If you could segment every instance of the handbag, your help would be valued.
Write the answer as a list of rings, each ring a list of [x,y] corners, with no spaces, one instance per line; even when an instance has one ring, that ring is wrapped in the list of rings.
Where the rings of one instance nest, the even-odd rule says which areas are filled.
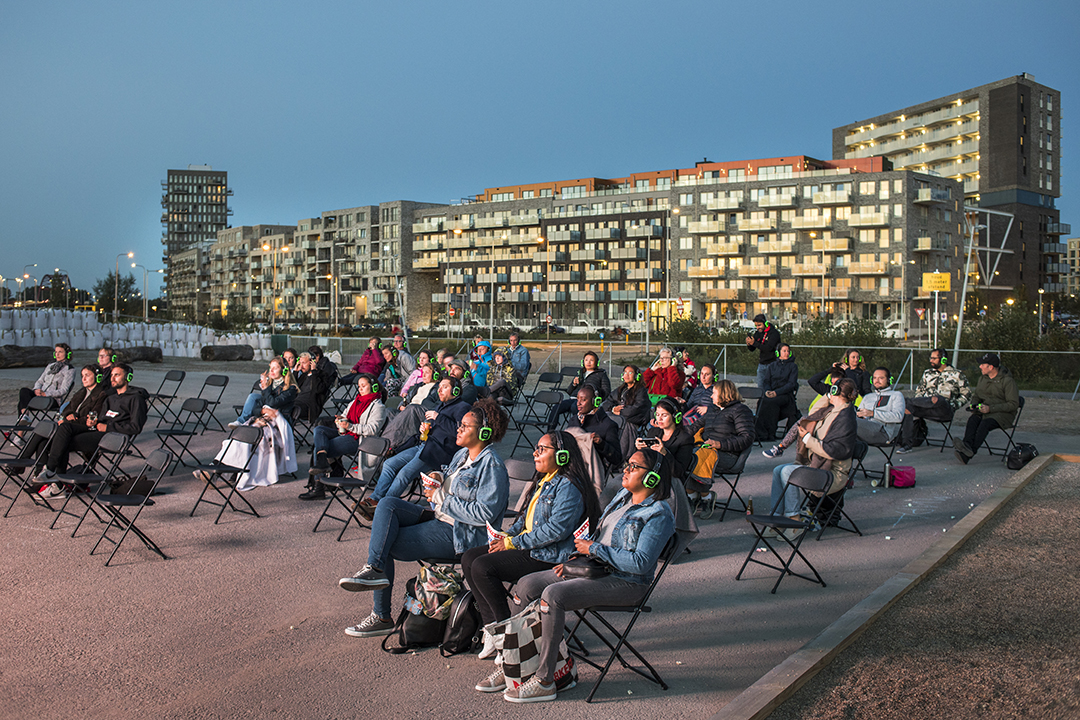
[[[539,608],[539,599],[529,604],[520,612],[505,621],[492,623],[485,627],[491,635],[504,634],[503,648],[501,652],[503,673],[508,688],[518,688],[534,675],[539,668],[542,630],[542,614]],[[564,636],[560,641],[554,678],[557,688],[564,688],[576,681],[577,673],[574,659],[570,654]]]
[[[1006,457],[1006,461],[1007,467],[1011,470],[1017,470],[1021,469],[1029,462],[1033,459],[1038,456],[1038,450],[1034,445],[1027,443],[1018,443],[1009,452]]]
[[[584,554],[574,553],[562,565],[562,577],[575,579],[579,578],[592,579],[603,577],[611,574],[612,568],[608,563]]]

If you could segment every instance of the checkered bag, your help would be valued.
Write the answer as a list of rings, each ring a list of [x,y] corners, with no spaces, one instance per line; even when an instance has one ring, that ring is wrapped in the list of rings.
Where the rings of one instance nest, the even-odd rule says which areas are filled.
[[[508,688],[518,688],[534,675],[539,667],[542,629],[539,599],[527,605],[521,612],[504,621],[490,624],[484,629],[493,634],[504,633],[505,637],[501,654],[503,671]],[[557,682],[569,676],[577,676],[573,658],[569,654],[565,639],[561,639],[559,649],[559,658],[555,672],[555,678]]]

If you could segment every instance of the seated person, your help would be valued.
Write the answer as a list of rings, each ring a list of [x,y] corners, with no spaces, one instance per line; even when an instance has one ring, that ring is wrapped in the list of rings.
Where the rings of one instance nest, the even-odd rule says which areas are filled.
[[[604,398],[593,386],[585,384],[579,389],[576,396],[576,413],[572,415],[567,425],[567,430],[573,434],[577,431],[588,435],[594,447],[609,469],[614,469],[622,463],[623,457],[619,440],[619,429],[601,407]]]
[[[634,448],[634,442],[641,428],[648,422],[651,408],[647,391],[644,387],[639,369],[634,365],[626,365],[622,373],[623,382],[602,405],[602,409],[621,421],[620,438],[620,450],[623,457],[629,457]]]
[[[392,348],[395,352],[395,356],[398,368],[406,379],[417,368],[417,361],[408,351],[406,345],[404,335],[397,333],[393,336],[392,343]]]
[[[833,367],[844,370],[847,377],[854,381],[858,389],[859,396],[864,396],[872,391],[871,373],[867,371],[866,365],[860,351],[856,349],[850,349],[845,352],[844,359],[838,363],[834,363]]]
[[[339,586],[348,591],[374,590],[374,608],[369,616],[344,632],[352,637],[372,637],[388,635],[394,630],[392,607],[395,560],[412,561],[427,558],[452,558],[473,548],[487,546],[487,525],[500,525],[508,503],[509,479],[505,465],[491,445],[503,439],[507,426],[506,415],[492,399],[483,399],[462,416],[455,432],[457,451],[440,473],[433,473],[424,485],[424,494],[429,503],[420,505],[390,496],[381,498],[373,517],[366,565],[353,576],[339,580]]]
[[[716,372],[715,367],[710,364],[703,364],[699,371],[699,381],[692,389],[685,403],[684,422],[688,425],[692,424],[705,413],[712,404],[712,391],[715,380]]]
[[[229,423],[228,427],[233,428],[246,423],[263,407],[271,407],[284,415],[290,422],[297,393],[291,372],[287,371],[284,359],[277,357],[270,361],[268,370],[260,375],[259,391],[250,393],[237,420]]]
[[[531,367],[531,360],[529,350],[524,346],[520,344],[520,334],[515,332],[510,334],[506,351],[510,363],[514,368],[517,375],[519,386],[524,386]]]
[[[673,353],[671,349],[665,347],[660,350],[659,356],[652,366],[643,372],[643,381],[650,395],[663,395],[676,399],[681,398],[682,391],[686,376],[674,365]]]
[[[420,425],[428,411],[436,409],[440,401],[438,395],[438,372],[434,365],[429,364],[420,368],[423,379],[421,384],[414,385],[406,398],[405,404],[400,407],[397,413],[391,414],[381,436],[390,442],[392,448],[405,448],[411,445],[410,440],[419,433]]]
[[[101,383],[104,379],[97,365],[86,365],[80,371],[81,386],[64,409],[63,416],[58,420],[58,424],[71,423],[88,427],[94,424],[105,397],[111,388]],[[25,443],[17,457],[23,459],[38,457],[44,450],[47,439],[36,434],[28,434],[25,438]],[[23,470],[18,468],[15,473],[21,475]]]
[[[903,418],[905,402],[903,395],[899,391],[891,390],[891,376],[888,368],[878,367],[873,371],[872,380],[873,392],[865,395],[857,413],[857,430],[859,439],[871,445],[885,445],[892,442],[899,434],[901,422]]]
[[[777,360],[765,367],[762,379],[763,396],[759,399],[756,425],[757,439],[763,441],[774,441],[781,416],[789,418],[788,426],[792,427],[801,414],[797,408],[796,395],[798,387],[798,366],[791,358],[790,346],[782,342],[777,349]]]
[[[440,371],[431,362],[418,366],[417,370],[420,374],[420,381],[412,386],[404,397],[404,405],[422,405],[428,409],[433,409],[438,402],[437,395],[437,383],[441,376]]]
[[[296,370],[296,365],[298,358],[297,352],[293,348],[288,348],[282,353],[282,357],[290,371]]]
[[[584,354],[581,367],[565,392],[571,396],[553,408],[549,416],[549,429],[553,429],[559,423],[559,418],[572,410],[576,404],[574,398],[579,389],[585,386],[589,386],[606,398],[611,392],[610,380],[606,371],[599,366],[599,358],[595,352],[589,351]]]
[[[368,346],[363,352],[361,357],[353,367],[351,373],[341,378],[340,382],[342,386],[354,384],[356,380],[356,376],[362,373],[366,373],[377,378],[382,372],[385,363],[385,359],[382,353],[382,344],[379,337],[370,337]]]
[[[398,364],[394,348],[383,348],[381,351],[385,360],[382,373],[377,376],[380,385],[388,395],[399,394],[405,381],[405,376],[403,371]]]
[[[316,500],[325,498],[325,487],[319,480],[331,473],[331,462],[356,455],[361,437],[378,437],[387,419],[381,393],[377,389],[377,383],[370,375],[360,374],[357,380],[357,393],[347,410],[345,416],[335,416],[333,427],[322,425],[316,426],[313,433],[313,450],[310,464],[307,491],[298,497],[302,500]],[[372,468],[368,457],[361,457],[361,475],[366,478]]]
[[[921,420],[925,438],[925,419],[948,423],[953,419],[955,411],[968,402],[972,392],[965,374],[958,369],[949,365],[946,351],[941,347],[930,352],[930,368],[924,372],[916,389],[914,398],[907,400],[904,418],[901,425],[899,453],[910,452],[915,444],[915,422]]]
[[[852,379],[844,378],[837,383],[835,392],[829,395],[829,406],[820,419],[815,421],[805,418],[797,424],[796,429],[807,452],[806,466],[828,470],[833,473],[833,481],[827,494],[836,493],[847,485],[857,436],[857,425],[853,402],[859,390]],[[772,475],[771,512],[797,520],[802,500],[802,492],[799,488],[787,485],[787,481],[794,470],[802,465],[795,463],[775,467]],[[775,531],[766,530],[766,536],[775,536]],[[794,537],[799,531],[794,529],[788,531]]]
[[[405,398],[413,387],[421,382],[422,372],[422,368],[430,363],[430,353],[426,350],[422,350],[417,353],[415,360],[416,366],[408,375],[400,391],[401,397]]]
[[[634,452],[623,470],[622,489],[605,509],[597,529],[586,539],[575,540],[576,551],[611,565],[611,574],[597,578],[565,578],[561,566],[524,576],[515,587],[514,600],[519,611],[532,601],[540,599],[542,630],[539,667],[533,677],[518,688],[505,690],[504,699],[513,702],[537,702],[557,699],[554,673],[568,612],[600,605],[633,606],[640,601],[652,580],[661,554],[675,531],[675,519],[669,504],[663,501],[671,494],[672,481],[670,460],[650,449]],[[500,679],[493,675],[486,682],[496,690]]]
[[[998,355],[986,352],[979,360],[979,369],[982,374],[970,399],[970,406],[972,413],[967,423],[963,439],[954,439],[955,457],[966,465],[984,442],[990,431],[994,429],[1012,427],[1015,423],[1019,405],[1019,391],[1015,380],[1007,368],[1002,367]]]
[[[147,417],[147,390],[129,384],[134,377],[132,369],[124,364],[116,364],[111,367],[110,384],[113,391],[104,397],[97,419],[90,412],[84,422],[71,421],[60,423],[48,448],[48,457],[45,466],[35,479],[43,484],[50,482],[54,476],[67,470],[69,452],[79,452],[87,458],[94,452],[106,432],[118,432],[133,438],[141,432]],[[61,488],[53,487],[54,494],[58,494]]]
[[[65,398],[73,386],[75,378],[75,371],[70,362],[72,352],[70,347],[65,343],[59,343],[54,348],[54,361],[48,365],[39,377],[32,388],[20,388],[17,409],[20,416],[34,396],[52,398],[52,407],[59,407],[59,403]]]
[[[487,387],[487,376],[492,362],[491,345],[489,341],[479,341],[475,348],[475,357],[469,362],[473,383],[479,387]]]
[[[810,377],[806,383],[818,394],[810,403],[808,410],[810,414],[823,407],[829,407],[831,404],[829,400],[831,389],[839,380],[846,377],[846,371],[838,365],[834,365]],[[861,393],[856,397],[855,406],[858,407],[861,403],[862,397]]]
[[[650,448],[658,452],[662,450],[671,459],[673,476],[677,479],[684,478],[693,460],[694,438],[685,428],[682,413],[675,401],[666,397],[658,402],[644,437],[636,438],[635,450]]]
[[[534,486],[525,510],[519,514],[505,535],[490,541],[487,546],[479,546],[466,551],[461,560],[462,573],[473,594],[484,625],[508,619],[511,615],[508,599],[503,583],[513,583],[529,573],[550,569],[567,558],[574,550],[574,532],[587,520],[590,528],[596,528],[600,513],[599,503],[588,470],[573,438],[559,431],[541,437],[533,454],[535,469]],[[484,647],[480,654],[481,660],[493,656],[501,646],[501,638],[492,637],[485,629],[483,636]]]
[[[674,365],[684,374],[684,391],[691,390],[698,384],[696,363],[693,360],[688,349],[681,347],[675,347],[673,354]]]
[[[322,377],[315,372],[310,353],[305,352],[300,354],[291,373],[298,392],[294,402],[294,416],[299,417],[309,422],[316,422],[321,415],[323,406],[319,399],[325,397],[327,388]]]
[[[439,384],[438,395],[440,402],[436,409],[427,411],[418,435],[412,443],[384,462],[382,471],[376,486],[371,495],[360,502],[359,513],[370,521],[374,515],[378,501],[387,496],[399,498],[405,494],[411,484],[419,478],[421,473],[433,470],[449,462],[455,453],[458,425],[471,407],[461,400],[462,384],[455,378],[443,378]]]
[[[501,349],[493,353],[493,362],[488,371],[487,378],[488,389],[492,396],[501,404],[512,404],[513,400],[517,393],[519,385],[518,376],[514,368],[507,360],[507,356]]]
[[[447,370],[450,376],[455,378],[460,382],[461,388],[461,398],[465,403],[470,405],[474,403],[479,397],[486,396],[487,392],[486,387],[481,394],[481,390],[473,381],[472,375],[468,367],[464,361],[455,359],[449,362],[447,366]]]
[[[221,449],[214,459],[232,467],[248,467],[247,471],[237,478],[237,490],[243,491],[275,484],[282,474],[296,473],[297,467],[294,437],[291,426],[286,416],[270,406],[262,406],[257,417],[251,418],[246,424],[261,428],[262,434],[259,442],[253,446],[237,442],[223,441]],[[207,471],[197,471],[193,473],[197,479],[208,481],[211,476]]]
[[[713,404],[701,419],[688,429],[702,445],[697,452],[697,460],[692,474],[685,483],[689,493],[707,492],[711,485],[709,481],[713,475],[722,474],[736,465],[741,454],[756,441],[753,414],[743,401],[734,383],[729,380],[721,380],[713,384]]]
[[[317,345],[312,345],[307,350],[311,357],[311,361],[314,366],[314,370],[321,378],[325,389],[323,395],[319,398],[320,406],[324,405],[329,396],[330,392],[338,385],[339,380],[337,367],[323,352],[322,348]]]

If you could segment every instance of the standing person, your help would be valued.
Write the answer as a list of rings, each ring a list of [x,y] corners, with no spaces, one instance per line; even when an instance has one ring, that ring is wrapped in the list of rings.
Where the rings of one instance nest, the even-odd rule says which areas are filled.
[[[872,374],[872,383],[873,391],[865,395],[857,413],[857,433],[860,440],[872,445],[882,445],[890,443],[899,433],[905,405],[904,397],[900,392],[891,389],[892,377],[887,367],[877,367]]]
[[[71,348],[65,343],[59,343],[54,347],[53,362],[48,364],[32,388],[20,388],[18,404],[18,412],[20,416],[34,396],[52,398],[52,407],[58,407],[61,400],[66,396],[73,386],[75,378],[75,371],[70,362],[72,354]]]
[[[759,314],[754,317],[755,332],[745,338],[746,347],[748,351],[759,351],[759,361],[756,374],[758,387],[764,390],[763,384],[766,367],[771,364],[777,359],[776,351],[781,342],[781,338],[779,330],[771,325],[763,314]]]
[[[658,358],[651,367],[645,370],[643,374],[643,381],[650,395],[667,396],[676,399],[680,399],[685,378],[683,374],[674,364],[673,351],[669,348],[665,347],[660,350]]]
[[[623,382],[602,405],[602,409],[621,420],[622,424],[620,431],[620,449],[623,457],[629,457],[632,453],[635,440],[641,428],[649,421],[650,405],[648,394],[642,382],[642,375],[636,365],[628,365],[623,368],[622,377]]]
[[[612,567],[611,574],[597,578],[565,578],[561,566],[524,576],[516,586],[514,601],[520,607],[539,598],[542,624],[539,667],[533,677],[518,688],[505,690],[504,699],[517,703],[552,701],[557,698],[554,675],[558,658],[559,643],[563,636],[567,612],[599,605],[633,606],[640,601],[652,580],[661,554],[675,531],[674,514],[666,500],[672,488],[671,464],[668,458],[649,449],[634,452],[622,472],[622,489],[603,512],[597,530],[586,539],[575,540],[576,551],[606,563]]]
[[[531,361],[529,350],[524,346],[520,344],[520,333],[514,332],[509,337],[508,354],[510,363],[513,367],[518,377],[518,385],[523,386],[526,380],[531,367]]]
[[[504,583],[514,583],[527,574],[551,569],[568,558],[574,550],[574,531],[588,520],[590,529],[597,527],[601,508],[587,469],[574,438],[559,431],[542,436],[533,452],[535,470],[534,485],[525,508],[504,535],[465,552],[461,559],[462,573],[474,597],[484,625],[508,619],[512,615]],[[496,672],[475,687],[482,692],[495,692],[506,688],[500,666]],[[480,659],[492,657],[501,646],[501,637],[494,637],[485,630],[483,636],[484,646],[479,655]]]
[[[1017,384],[1007,368],[1002,367],[999,356],[993,353],[985,353],[979,360],[979,369],[982,374],[970,399],[970,406],[972,413],[965,428],[964,439],[954,439],[955,457],[966,465],[982,445],[991,430],[1013,427],[1019,407],[1019,393]]]
[[[281,413],[291,422],[294,405],[298,392],[292,377],[292,373],[288,371],[282,358],[276,356],[270,363],[267,371],[260,375],[259,391],[250,393],[237,420],[229,423],[228,427],[234,428],[246,423],[263,407],[270,407]]]
[[[417,363],[413,356],[408,351],[406,345],[404,336],[400,334],[393,335],[392,347],[397,364],[401,371],[403,376],[407,377],[415,370]]]
[[[789,428],[799,418],[800,413],[797,407],[796,396],[798,385],[798,366],[791,358],[791,348],[787,343],[780,343],[777,352],[777,361],[767,366],[763,381],[763,396],[759,401],[756,425],[757,439],[761,441],[774,441],[780,418],[789,417]]]
[[[505,465],[492,446],[503,438],[507,425],[506,416],[494,401],[489,398],[480,401],[463,416],[456,430],[456,445],[460,448],[441,472],[431,473],[431,479],[438,485],[434,488],[425,483],[424,494],[429,504],[421,506],[394,496],[380,499],[373,517],[366,565],[353,576],[339,580],[339,586],[351,592],[374,590],[373,612],[357,625],[346,629],[346,634],[355,637],[376,637],[390,634],[394,628],[391,612],[392,590],[396,560],[411,561],[427,558],[450,558],[487,544],[486,526],[500,524],[508,503],[509,479]]]
[[[965,374],[958,369],[949,365],[947,353],[942,347],[932,350],[929,357],[930,367],[924,372],[916,389],[914,398],[907,400],[905,412],[901,427],[900,438],[901,447],[897,452],[902,454],[912,451],[915,441],[915,422],[929,419],[948,424],[953,419],[955,412],[967,402],[972,392]]]

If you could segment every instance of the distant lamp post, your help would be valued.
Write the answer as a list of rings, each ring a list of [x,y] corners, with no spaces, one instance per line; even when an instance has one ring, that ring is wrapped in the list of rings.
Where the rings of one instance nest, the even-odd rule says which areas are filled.
[[[65,309],[67,309],[69,305],[70,278],[67,271],[57,267],[54,270],[53,282],[56,277],[62,275],[64,279],[64,294]]]
[[[132,251],[127,253],[122,253],[117,255],[116,260],[116,265],[114,277],[114,300],[113,321],[115,324],[118,320],[118,291],[119,261],[120,258],[125,256],[129,258],[133,258],[134,254]]]
[[[1043,296],[1045,292],[1044,288],[1038,288],[1039,302],[1038,318],[1039,326],[1039,336],[1041,337],[1043,334]]]
[[[148,270],[142,264],[131,263],[131,268],[142,268],[144,272],[143,306],[143,318],[144,324],[148,322],[147,286]]]
[[[40,284],[36,277],[32,276],[27,273],[27,268],[35,267],[35,268],[39,265],[36,263],[28,265],[25,265],[23,269],[23,277],[26,279],[35,279],[35,291],[34,300],[36,305],[38,301],[38,288]]]
[[[271,252],[272,262],[271,302],[271,315],[270,324],[271,334],[274,334],[276,323],[277,302],[276,287],[276,261],[278,250],[273,248],[267,243],[262,246],[263,251]],[[288,246],[283,246],[279,251],[286,254],[289,250]]]

